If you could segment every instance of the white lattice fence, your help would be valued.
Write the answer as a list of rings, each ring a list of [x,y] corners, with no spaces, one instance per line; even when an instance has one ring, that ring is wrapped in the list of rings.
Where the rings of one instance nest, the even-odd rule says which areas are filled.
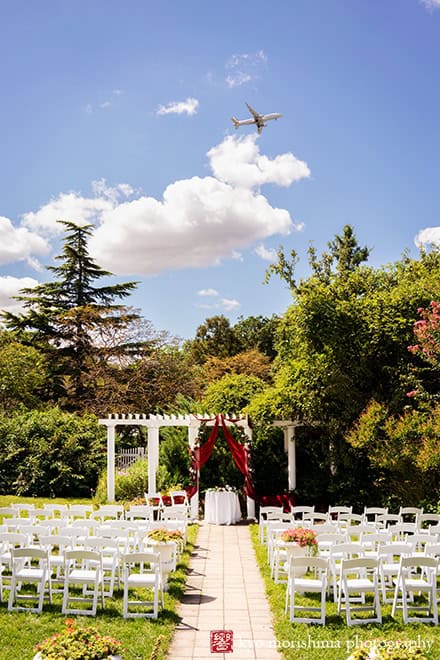
[[[118,471],[126,469],[133,464],[138,460],[145,458],[146,454],[145,447],[137,447],[133,448],[121,449],[117,456],[116,461],[116,467]]]

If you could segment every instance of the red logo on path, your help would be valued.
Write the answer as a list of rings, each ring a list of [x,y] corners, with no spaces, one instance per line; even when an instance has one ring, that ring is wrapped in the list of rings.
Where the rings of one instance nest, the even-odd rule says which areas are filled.
[[[233,630],[212,630],[210,633],[210,647],[211,653],[233,653]]]

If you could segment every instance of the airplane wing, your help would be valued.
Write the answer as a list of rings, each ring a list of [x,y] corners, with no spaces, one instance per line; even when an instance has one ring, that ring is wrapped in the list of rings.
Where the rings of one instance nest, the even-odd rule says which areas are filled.
[[[260,116],[259,113],[257,113],[246,101],[246,105],[249,111],[253,116],[256,121]]]

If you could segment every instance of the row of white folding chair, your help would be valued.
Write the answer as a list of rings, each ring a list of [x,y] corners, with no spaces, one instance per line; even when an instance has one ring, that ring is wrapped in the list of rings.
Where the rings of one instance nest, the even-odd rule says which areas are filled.
[[[64,567],[62,613],[95,616],[99,597],[104,608],[104,571],[102,553],[85,549],[66,550],[64,557]],[[163,608],[163,586],[160,565],[160,555],[151,553],[125,553],[122,558],[122,578],[124,591],[123,602],[123,618],[142,616],[158,618],[159,597]],[[44,549],[32,548],[19,548],[12,551],[12,572],[8,606],[9,611],[25,611],[38,613],[42,611],[44,598],[46,593],[51,603],[52,593],[51,570],[48,552]],[[129,591],[140,587],[153,589],[153,601],[129,600]],[[32,593],[21,593],[21,585],[26,584],[36,584],[36,591]],[[36,607],[19,605],[24,601],[37,600]],[[82,592],[79,597],[70,587],[81,588]],[[146,611],[139,612],[139,606],[153,608]],[[136,606],[137,611],[130,611],[130,606]],[[80,602],[90,607],[79,607]]]
[[[288,561],[288,574],[285,609],[289,612],[290,621],[297,623],[312,623],[325,625],[326,615],[326,599],[330,566],[330,560],[322,557],[292,557]],[[373,558],[356,558],[341,560],[338,595],[338,614],[345,608],[347,625],[358,623],[381,622],[381,612],[378,583],[378,560]],[[296,603],[296,594],[303,596],[310,593],[320,593],[320,606],[310,605],[303,601],[302,605]],[[354,619],[352,615],[360,611],[372,610],[373,616],[368,618]],[[367,605],[365,599],[366,593],[373,593],[373,606]],[[310,616],[316,612],[320,616]]]
[[[393,594],[392,617],[399,606],[402,610],[404,622],[431,622],[438,626],[437,592],[438,558],[400,554],[398,564],[393,563],[393,571],[391,577],[391,590]],[[381,623],[382,619],[381,612],[380,589],[384,582],[384,569],[386,565],[380,558],[358,556],[342,558],[340,563],[337,590],[338,614],[345,610],[347,625],[370,623]],[[286,612],[289,607],[291,622],[325,623],[325,598],[328,587],[328,577],[331,572],[331,559],[315,557],[293,557],[289,559],[286,598]],[[321,594],[321,603],[319,608],[305,605],[301,606],[295,605],[295,593],[303,594],[317,592]],[[415,603],[414,594],[426,593],[428,597],[427,603],[421,606]],[[298,609],[302,615],[305,609],[319,612],[319,617],[297,616]],[[297,576],[296,571],[307,568],[312,570],[312,577]],[[371,611],[371,617],[353,618],[359,611]],[[369,593],[373,595],[372,604],[366,602],[365,596]],[[426,612],[425,616],[414,616],[417,611]]]

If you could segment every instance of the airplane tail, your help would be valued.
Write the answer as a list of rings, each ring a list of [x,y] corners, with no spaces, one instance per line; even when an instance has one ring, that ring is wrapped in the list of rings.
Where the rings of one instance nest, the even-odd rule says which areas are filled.
[[[234,125],[237,130],[239,127],[239,120],[234,116],[231,118]]]

